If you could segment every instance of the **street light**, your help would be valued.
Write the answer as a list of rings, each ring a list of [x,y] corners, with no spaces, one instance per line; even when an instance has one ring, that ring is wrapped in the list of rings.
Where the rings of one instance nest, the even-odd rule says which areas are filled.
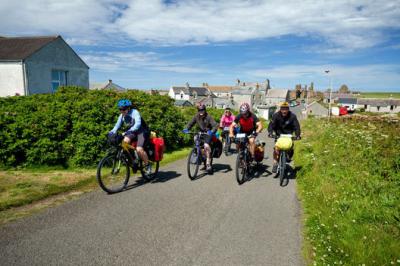
[[[325,72],[329,77],[329,85],[330,89],[329,102],[328,119],[330,119],[332,111],[331,109],[332,93],[332,78],[330,72],[330,70],[325,70]]]

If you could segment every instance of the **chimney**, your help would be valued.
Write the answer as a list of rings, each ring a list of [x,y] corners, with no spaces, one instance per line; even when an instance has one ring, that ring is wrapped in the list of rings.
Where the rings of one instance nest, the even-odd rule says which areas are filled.
[[[110,85],[112,83],[112,79],[111,79],[108,80]]]
[[[187,81],[185,85],[187,89],[188,88],[190,87],[190,86],[188,82]]]
[[[238,79],[236,80],[238,87],[240,84],[240,79]]]

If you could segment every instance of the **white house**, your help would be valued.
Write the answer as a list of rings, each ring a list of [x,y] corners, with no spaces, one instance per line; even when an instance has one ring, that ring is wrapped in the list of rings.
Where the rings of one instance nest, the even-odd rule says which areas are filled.
[[[51,36],[49,37],[15,37],[11,38],[5,37],[0,37],[0,96],[28,95],[39,93],[54,93],[60,85],[74,85],[89,88],[89,67],[62,38],[61,36]]]
[[[352,112],[356,109],[358,104],[356,103],[358,102],[357,98],[338,98],[338,101],[337,101],[339,105],[347,108],[347,110]]]
[[[169,91],[168,96],[176,100],[187,100],[191,102],[196,102],[205,97],[211,96],[211,92],[205,87],[191,87],[187,82],[185,86],[172,86]]]
[[[225,98],[229,98],[232,96],[232,92],[233,88],[232,86],[210,86],[207,84],[205,84],[205,87],[212,93],[216,96],[218,97]]]
[[[363,108],[366,110],[364,111],[373,112],[379,112],[384,113],[382,112],[393,113],[399,113],[400,111],[400,100],[398,99],[381,99],[363,98],[359,98],[357,102],[357,107],[359,108]]]
[[[287,89],[270,89],[265,97],[265,101],[264,104],[269,105],[277,105],[282,102],[288,101],[289,99],[289,90]]]

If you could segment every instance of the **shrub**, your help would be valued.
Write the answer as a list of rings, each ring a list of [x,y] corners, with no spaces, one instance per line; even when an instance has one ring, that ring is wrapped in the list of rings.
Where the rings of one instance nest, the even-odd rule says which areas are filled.
[[[96,90],[92,91],[79,87],[62,87],[54,94],[42,94],[38,95],[9,97],[0,99],[0,166],[9,166],[60,165],[66,166],[70,165],[83,166],[95,165],[103,154],[106,144],[106,135],[113,127],[119,114],[116,104],[118,99],[127,98],[131,100],[138,109],[150,128],[165,138],[167,149],[172,150],[181,146],[183,137],[181,130],[186,122],[183,115],[173,104],[173,100],[167,96],[151,95],[138,91],[119,92],[108,90]]]

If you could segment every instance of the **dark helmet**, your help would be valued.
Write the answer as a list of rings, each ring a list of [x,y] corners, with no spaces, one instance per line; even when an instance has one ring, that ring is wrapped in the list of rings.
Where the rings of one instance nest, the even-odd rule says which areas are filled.
[[[124,108],[131,107],[132,103],[130,100],[126,99],[121,99],[120,101],[119,99],[117,106],[118,104],[118,108]]]
[[[199,103],[197,106],[197,107],[198,112],[202,112],[200,111],[206,112],[206,107],[203,103]]]
[[[250,107],[248,103],[242,103],[240,106],[240,113],[242,114],[246,114],[250,112]]]

